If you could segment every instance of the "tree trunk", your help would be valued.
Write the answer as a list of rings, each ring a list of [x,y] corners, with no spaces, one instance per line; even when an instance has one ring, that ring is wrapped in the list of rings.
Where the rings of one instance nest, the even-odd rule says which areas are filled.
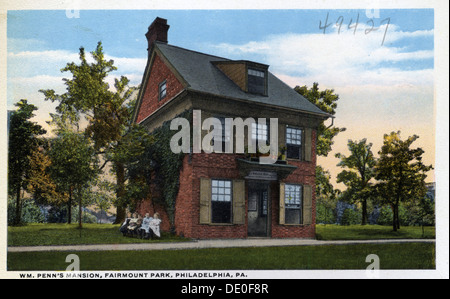
[[[81,187],[76,188],[78,189],[77,192],[79,208],[79,216],[78,214],[79,222],[79,229],[83,228],[82,227],[82,200]]]
[[[16,202],[15,217],[13,223],[15,225],[16,225],[20,224],[21,220],[21,200],[20,195],[21,189],[20,185],[22,184],[18,184],[16,192]]]
[[[67,208],[68,218],[67,223],[70,224],[71,224],[72,212],[71,214],[72,198],[72,187],[69,187],[69,198]]]
[[[116,171],[116,181],[117,187],[116,196],[117,200],[116,209],[116,218],[114,224],[118,224],[122,223],[125,219],[126,214],[125,216],[126,204],[124,199],[125,193],[125,168],[123,164],[119,162],[116,162],[114,166]]]
[[[392,205],[393,217],[393,231],[395,231],[396,233],[397,229],[397,217],[396,213],[397,215],[397,210],[395,205]]]
[[[362,225],[366,225],[367,223],[368,218],[367,213],[367,201],[365,198],[362,202]]]

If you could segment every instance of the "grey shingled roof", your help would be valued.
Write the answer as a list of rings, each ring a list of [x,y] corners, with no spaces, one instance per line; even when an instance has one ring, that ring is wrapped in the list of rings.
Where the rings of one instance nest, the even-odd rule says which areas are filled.
[[[295,91],[271,73],[268,71],[268,96],[263,96],[244,92],[231,80],[212,63],[216,61],[231,61],[228,59],[189,50],[163,43],[157,42],[156,46],[189,85],[189,89],[196,91],[227,97],[257,102],[264,104],[273,105],[305,111],[327,117],[331,116],[320,109]]]

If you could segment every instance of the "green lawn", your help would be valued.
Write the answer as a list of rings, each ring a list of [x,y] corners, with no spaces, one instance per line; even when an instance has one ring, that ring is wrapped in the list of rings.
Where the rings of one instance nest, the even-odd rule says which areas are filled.
[[[27,225],[14,227],[8,226],[8,246],[25,246],[48,245],[68,245],[91,244],[110,244],[133,243],[168,242],[175,242],[186,241],[187,239],[171,235],[165,232],[161,232],[161,238],[154,237],[154,240],[146,240],[122,236],[119,230],[120,225],[104,224],[83,224],[82,230],[78,229],[78,224],[29,224]]]
[[[119,225],[103,224],[84,224],[81,230],[77,228],[78,224],[27,224],[29,225],[14,227],[8,227],[8,246],[59,245],[96,244],[146,243],[149,242],[172,242],[189,241],[189,239],[173,236],[168,233],[163,232],[161,238],[156,238],[153,240],[143,240],[135,238],[123,237],[119,230]],[[316,237],[320,240],[356,240],[406,238],[406,239],[435,238],[435,227],[425,227],[425,233],[422,238],[422,227],[403,227],[397,232],[393,232],[391,226],[365,225],[367,226],[355,225],[350,226],[328,225],[316,225]]]
[[[391,226],[369,225],[351,225],[347,226],[333,225],[316,225],[316,238],[319,240],[362,240],[385,239],[435,239],[435,227],[424,227],[424,234],[422,231],[422,227],[416,226],[406,226],[402,227],[396,232],[394,232]]]
[[[407,244],[369,244],[275,247],[251,248],[228,248],[146,251],[104,251],[78,252],[81,270],[231,270],[320,269],[365,269],[368,265],[365,260],[367,255],[374,254],[379,256],[381,269],[435,269],[435,244],[409,243]],[[33,224],[19,227],[8,227],[8,246],[88,244],[106,244],[156,242],[177,242],[190,240],[163,233],[160,239],[150,240],[123,237],[118,230],[119,225],[103,224],[85,224],[82,230],[77,229],[77,225],[57,224]],[[409,238],[422,238],[422,227],[402,227],[399,232],[393,232],[390,226],[360,226],[316,225],[317,239],[328,240],[347,240]],[[9,271],[34,270],[64,270],[69,265],[64,261],[69,252],[38,252],[16,253],[8,252],[7,265]],[[434,227],[426,227],[424,238],[434,238],[435,233]]]
[[[379,256],[381,269],[435,269],[435,249],[434,244],[426,243],[408,243],[406,244],[382,244],[334,245],[312,246],[278,247],[226,248],[175,250],[141,251],[106,251],[76,252],[80,259],[80,270],[84,271],[93,270],[280,270],[319,269],[323,270],[338,269],[366,269],[370,263],[366,263],[366,257],[370,254],[375,254]],[[32,252],[28,253],[8,253],[7,262],[8,271],[42,270],[57,271],[63,271],[69,264],[65,262],[65,257],[72,252]]]

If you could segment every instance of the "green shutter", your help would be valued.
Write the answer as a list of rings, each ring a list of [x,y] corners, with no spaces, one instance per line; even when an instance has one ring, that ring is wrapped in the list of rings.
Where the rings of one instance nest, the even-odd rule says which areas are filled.
[[[280,192],[279,200],[280,198],[279,209],[279,224],[285,224],[285,183],[280,183]]]
[[[305,149],[304,147],[305,153],[304,160],[310,162],[308,161],[312,161],[312,129],[310,128],[305,128],[304,133],[305,131],[305,141],[304,139],[305,145]]]
[[[245,224],[245,218],[246,214],[245,207],[245,181],[243,180],[233,180],[233,223],[236,224]]]
[[[303,224],[308,225],[312,224],[312,186],[310,185],[303,185]]]
[[[211,184],[211,180],[206,178],[200,178],[200,224],[209,224],[210,222],[211,207],[210,209],[211,202],[211,191],[212,193]]]

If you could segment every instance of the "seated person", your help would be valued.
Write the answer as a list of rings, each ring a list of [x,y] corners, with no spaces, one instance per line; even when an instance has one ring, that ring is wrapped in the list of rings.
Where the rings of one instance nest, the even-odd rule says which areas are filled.
[[[153,218],[149,216],[149,213],[146,213],[144,218],[142,220],[142,224],[140,230],[141,234],[141,238],[142,237],[146,239],[150,238],[152,236],[152,232],[150,229],[150,222]]]
[[[161,220],[159,214],[160,213],[155,213],[152,220],[150,221],[149,226],[150,228],[156,236],[160,237],[160,226]]]
[[[121,233],[125,235],[127,233],[127,229],[131,219],[130,213],[127,213],[127,216],[121,226],[119,230]]]
[[[131,217],[128,225],[128,229],[129,231],[133,231],[140,226],[141,219],[139,219],[140,217],[137,213],[133,213],[132,217]]]

